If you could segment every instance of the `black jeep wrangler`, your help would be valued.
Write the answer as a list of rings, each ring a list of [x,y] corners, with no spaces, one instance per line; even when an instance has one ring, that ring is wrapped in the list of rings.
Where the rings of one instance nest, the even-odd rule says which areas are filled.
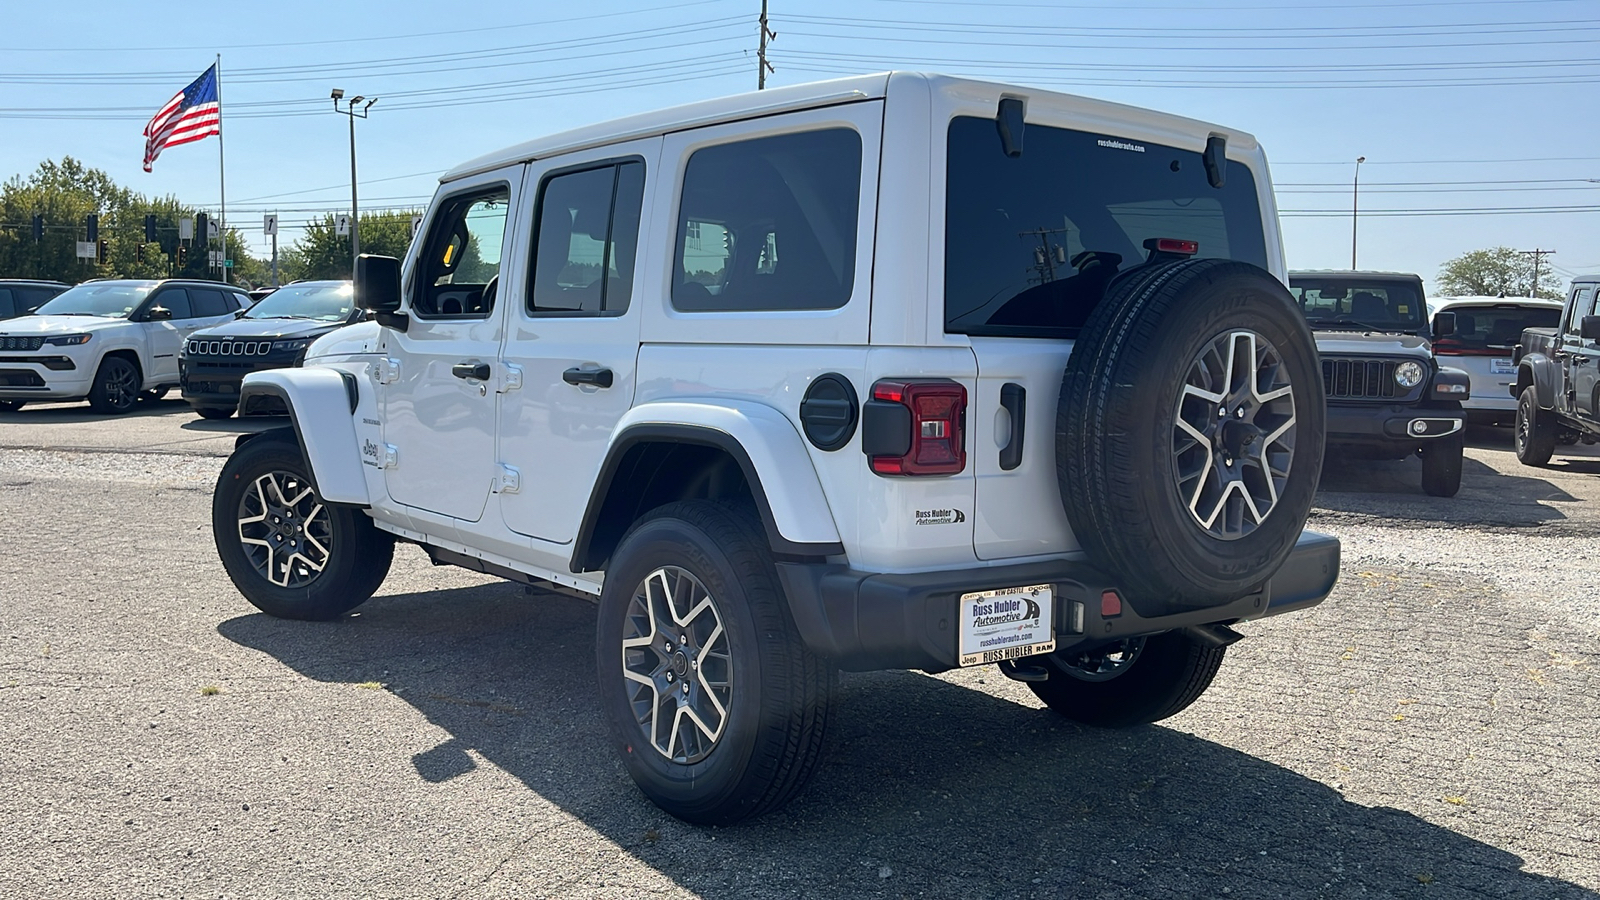
[[[1291,271],[1290,287],[1314,331],[1320,356],[1327,404],[1327,442],[1330,453],[1374,459],[1404,459],[1415,453],[1423,459],[1422,487],[1430,496],[1454,496],[1460,487],[1465,419],[1461,401],[1469,398],[1470,382],[1467,372],[1439,365],[1432,352],[1431,339],[1454,332],[1454,315],[1442,312],[1433,322],[1428,322],[1421,279],[1415,274],[1352,271]]]

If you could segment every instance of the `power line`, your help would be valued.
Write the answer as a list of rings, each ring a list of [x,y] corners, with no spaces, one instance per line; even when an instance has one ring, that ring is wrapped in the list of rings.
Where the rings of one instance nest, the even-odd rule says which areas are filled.
[[[424,38],[434,40],[442,36],[477,33],[492,31],[496,32],[642,14],[724,2],[729,0],[690,0],[684,2],[624,11],[566,18],[452,30],[440,30],[397,35],[295,41],[296,46],[366,43]],[[258,50],[263,46],[260,42],[220,45],[209,44],[201,45],[159,47],[139,47],[137,51],[151,53],[159,52],[196,51],[213,52],[217,50],[242,49]],[[129,48],[124,46],[91,48],[82,46],[49,48],[26,46],[0,48],[3,52],[97,53],[126,52]]]
[[[1444,36],[1462,34],[1507,34],[1583,30],[1591,30],[1600,25],[1600,18],[1533,21],[1460,23],[1413,25],[1245,27],[1209,27],[1185,25],[1166,28],[1127,26],[1050,25],[1029,22],[1025,29],[1031,34],[1099,35],[1104,34],[1120,37],[1158,37],[1191,38],[1195,35],[1217,33],[1231,37],[1270,34],[1279,37],[1296,37],[1285,32],[1309,32],[1308,37],[1333,37],[1345,35],[1361,37],[1417,36]],[[945,22],[921,20],[900,20],[795,14],[788,18],[799,23],[879,30],[955,31],[961,33],[1014,34],[1020,30],[1015,26],[982,22]]]

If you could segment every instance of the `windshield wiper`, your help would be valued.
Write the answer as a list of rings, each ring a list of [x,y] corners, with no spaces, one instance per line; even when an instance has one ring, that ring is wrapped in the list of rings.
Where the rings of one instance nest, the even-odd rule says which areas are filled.
[[[1380,332],[1410,333],[1398,324],[1380,326],[1349,319],[1316,318],[1307,320],[1314,326],[1331,327],[1343,327],[1352,330],[1362,330]]]

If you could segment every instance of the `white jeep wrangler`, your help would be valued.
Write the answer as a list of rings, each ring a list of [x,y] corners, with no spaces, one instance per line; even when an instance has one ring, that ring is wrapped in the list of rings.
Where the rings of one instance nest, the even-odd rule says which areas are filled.
[[[1181,118],[1049,92],[900,72],[766,91],[586,127],[484,156],[447,173],[406,261],[363,256],[356,270],[357,299],[375,318],[318,339],[302,368],[251,373],[242,384],[241,414],[288,409],[294,428],[241,438],[215,489],[213,521],[218,552],[236,586],[259,609],[286,618],[336,619],[367,599],[385,578],[395,538],[419,545],[437,562],[598,596],[598,686],[617,751],[646,795],[686,821],[727,824],[787,802],[818,765],[838,671],[998,664],[1061,715],[1100,726],[1150,722],[1179,712],[1207,689],[1239,622],[1317,605],[1337,579],[1339,543],[1302,530],[1322,464],[1324,408],[1314,340],[1288,291],[1265,156],[1250,135]]]

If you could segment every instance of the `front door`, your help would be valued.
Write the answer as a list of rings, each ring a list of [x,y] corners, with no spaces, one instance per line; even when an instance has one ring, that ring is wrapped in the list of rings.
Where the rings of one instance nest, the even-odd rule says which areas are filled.
[[[380,379],[384,442],[393,450],[394,460],[385,473],[389,496],[397,503],[471,522],[480,520],[495,474],[494,445],[497,378],[502,377],[497,355],[503,335],[503,303],[499,296],[502,250],[514,248],[511,211],[517,203],[523,168],[521,164],[453,183],[434,202],[426,232],[419,234],[406,291],[410,324],[406,330],[382,328]]]
[[[520,386],[505,391],[500,408],[500,460],[519,483],[500,497],[505,522],[513,531],[559,545],[573,541],[612,431],[633,400],[640,329],[640,305],[634,299],[641,220],[649,183],[654,184],[662,140],[654,138],[531,165],[526,189],[537,191],[533,228],[524,231],[532,251],[526,290],[518,297],[506,297],[508,331],[502,355],[507,364],[520,367]]]
[[[1596,382],[1596,367],[1600,360],[1600,349],[1591,341],[1581,338],[1581,323],[1584,317],[1594,315],[1595,295],[1589,288],[1579,288],[1571,306],[1570,315],[1560,336],[1562,363],[1565,370],[1566,396],[1557,404],[1569,415],[1594,420],[1596,416],[1594,397]]]

